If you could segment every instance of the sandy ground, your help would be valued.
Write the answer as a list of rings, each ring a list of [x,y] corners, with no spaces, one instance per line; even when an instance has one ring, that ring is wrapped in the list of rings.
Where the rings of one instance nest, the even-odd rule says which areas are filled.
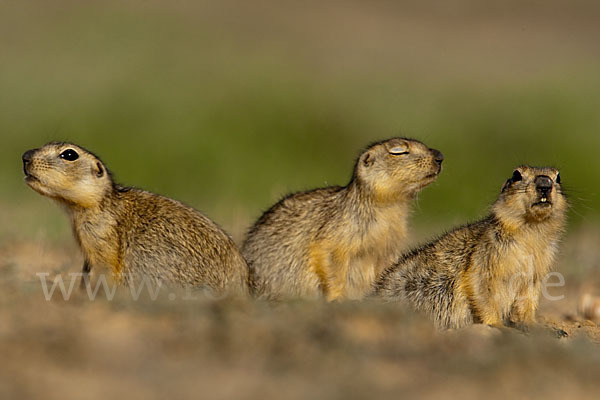
[[[545,328],[525,334],[512,329],[504,333],[481,325],[454,332],[436,332],[428,320],[396,305],[369,302],[334,304],[296,302],[276,305],[251,301],[217,300],[179,292],[159,293],[155,301],[147,294],[134,301],[130,293],[121,289],[110,302],[101,294],[93,302],[78,290],[65,302],[58,291],[47,302],[37,272],[48,273],[48,279],[79,270],[80,259],[74,246],[55,247],[41,241],[29,243],[3,243],[0,250],[0,398],[96,399],[113,397],[136,399],[199,397],[204,398],[347,398],[417,396],[425,398],[504,398],[509,395],[515,398],[600,398],[600,329],[598,323],[583,319],[577,312],[577,302],[581,294],[599,287],[600,250],[595,246],[600,238],[600,230],[590,226],[569,234],[556,270],[564,274],[566,286],[549,289],[551,296],[565,296],[561,301],[544,301],[538,317]]]

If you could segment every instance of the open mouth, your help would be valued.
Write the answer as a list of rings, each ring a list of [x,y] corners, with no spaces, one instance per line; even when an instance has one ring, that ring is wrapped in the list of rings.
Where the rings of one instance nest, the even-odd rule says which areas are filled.
[[[28,182],[34,182],[39,181],[36,177],[31,175],[27,175],[26,177],[25,175],[25,181]]]
[[[427,179],[432,179],[437,177],[441,172],[441,168],[435,172],[430,174],[425,177]]]
[[[546,207],[550,207],[552,206],[552,202],[546,197],[541,197],[539,201],[533,204],[532,206]]]
[[[28,172],[26,168],[25,167],[23,168],[25,176],[25,181],[28,182],[38,181],[38,178]]]

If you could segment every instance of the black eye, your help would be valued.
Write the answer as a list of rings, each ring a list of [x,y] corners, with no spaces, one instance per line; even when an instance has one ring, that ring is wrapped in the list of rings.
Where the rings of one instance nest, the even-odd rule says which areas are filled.
[[[78,153],[75,151],[71,149],[67,149],[60,154],[60,157],[68,161],[74,161],[78,159],[79,157]]]
[[[555,182],[556,180],[556,183],[560,184],[561,182],[561,178],[560,173],[558,173]]]
[[[511,180],[513,182],[517,182],[522,180],[522,176],[520,172],[517,170],[515,170],[512,175]]]

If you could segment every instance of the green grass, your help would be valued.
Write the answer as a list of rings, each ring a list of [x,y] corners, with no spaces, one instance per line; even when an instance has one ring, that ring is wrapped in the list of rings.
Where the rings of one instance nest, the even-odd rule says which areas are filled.
[[[0,64],[0,177],[2,203],[9,221],[5,233],[31,235],[41,218],[52,226],[48,230],[59,236],[67,233],[66,220],[22,183],[20,157],[23,151],[51,140],[71,140],[98,153],[114,172],[119,181],[178,198],[206,212],[237,235],[270,204],[286,192],[348,182],[355,157],[369,142],[396,135],[416,137],[446,154],[445,170],[437,182],[421,194],[415,224],[444,226],[481,216],[515,166],[521,163],[558,166],[573,203],[572,223],[599,213],[600,201],[596,191],[600,181],[600,158],[595,155],[600,145],[600,76],[596,73],[600,60],[584,47],[574,50],[577,56],[539,72],[525,74],[526,67],[507,71],[481,59],[474,46],[477,32],[452,46],[468,55],[466,71],[451,58],[445,68],[424,63],[414,68],[401,57],[386,57],[387,47],[373,50],[373,41],[346,42],[342,24],[330,26],[317,21],[311,28],[324,42],[305,35],[303,22],[312,21],[313,13],[280,22],[259,10],[233,9],[208,2],[198,6],[186,1],[172,7],[153,2],[141,6],[134,2],[79,5],[60,1],[56,7],[42,3],[1,5],[0,23],[10,35],[0,35],[3,60]],[[413,47],[431,52],[424,59],[438,55],[430,42],[417,36]],[[528,49],[516,49],[502,55],[535,67],[537,62],[520,59]],[[397,37],[390,33],[387,45],[392,46]],[[385,9],[375,16],[386,22]],[[435,19],[425,25],[438,30]],[[390,5],[390,13],[402,13]]]

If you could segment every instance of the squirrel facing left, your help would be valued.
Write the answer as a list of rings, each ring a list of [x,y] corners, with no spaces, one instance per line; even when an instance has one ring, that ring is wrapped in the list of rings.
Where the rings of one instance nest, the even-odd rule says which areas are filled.
[[[71,143],[51,142],[40,148],[27,151],[22,157],[25,180],[28,186],[40,194],[53,199],[65,209],[70,219],[74,235],[84,257],[82,286],[86,283],[92,269],[97,272],[109,270],[118,284],[129,285],[147,278],[151,283],[187,287],[201,287],[219,295],[229,294],[238,295],[248,293],[248,268],[246,263],[232,239],[211,220],[199,212],[175,200],[142,190],[116,184],[102,161],[92,153],[81,147]]]

